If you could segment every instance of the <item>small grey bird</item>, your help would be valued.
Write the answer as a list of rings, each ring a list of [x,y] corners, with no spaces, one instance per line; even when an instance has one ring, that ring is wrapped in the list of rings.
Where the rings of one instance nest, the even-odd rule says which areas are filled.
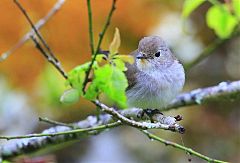
[[[144,109],[158,109],[160,110],[168,105],[178,94],[182,89],[184,85],[185,79],[185,75],[184,70],[182,65],[172,53],[163,40],[158,36],[149,36],[144,38],[140,40],[137,50],[133,51],[130,55],[133,55],[135,59],[135,63],[131,65],[129,64],[127,65],[128,71],[127,69],[126,74],[128,81],[129,85],[126,92],[128,100],[128,107],[136,107]]]

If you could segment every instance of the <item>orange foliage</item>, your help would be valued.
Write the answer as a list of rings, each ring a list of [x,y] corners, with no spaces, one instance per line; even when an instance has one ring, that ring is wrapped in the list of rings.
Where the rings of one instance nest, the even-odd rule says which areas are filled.
[[[75,66],[84,62],[90,58],[89,38],[88,37],[88,24],[86,0],[67,0],[60,10],[40,31],[54,52],[61,61],[66,70],[68,71]],[[120,52],[128,53],[136,48],[138,39],[144,35],[145,35],[149,27],[153,26],[160,13],[156,11],[161,8],[152,7],[154,4],[148,1],[142,0],[127,0],[129,1],[117,0],[117,9],[114,13],[110,28],[104,40],[102,48],[105,49],[108,47],[109,43],[113,36],[114,27],[119,27],[122,39],[122,46]],[[10,80],[17,86],[25,86],[29,88],[33,85],[34,81],[41,71],[44,65],[47,61],[42,57],[31,41],[28,41],[5,61],[0,63],[0,68],[1,72],[7,75]],[[30,28],[30,27],[23,15],[13,2],[8,0],[1,0],[0,3],[0,28],[0,54],[6,51],[20,39]],[[112,0],[92,0],[93,23],[95,40],[95,46],[98,38],[98,34],[101,30],[111,5]],[[35,23],[49,11],[56,1],[57,0],[23,0],[19,0]]]

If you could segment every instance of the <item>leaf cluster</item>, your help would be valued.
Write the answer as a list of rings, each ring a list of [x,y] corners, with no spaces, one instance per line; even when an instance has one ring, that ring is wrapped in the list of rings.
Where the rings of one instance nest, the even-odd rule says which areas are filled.
[[[208,10],[206,14],[206,21],[209,28],[213,29],[215,33],[218,37],[222,39],[226,39],[230,38],[233,33],[235,28],[239,25],[240,21],[240,0],[232,0],[228,2],[222,3],[217,0],[208,0],[212,5]],[[198,7],[205,2],[208,2],[205,0],[185,0],[182,15],[184,19],[185,19]]]
[[[90,62],[80,65],[71,70],[68,74],[67,86],[71,86],[71,89],[65,91],[61,97],[60,101],[64,103],[74,103],[78,101],[81,96],[89,100],[93,100],[97,99],[100,94],[106,95],[109,99],[113,101],[122,108],[125,108],[127,99],[126,96],[125,91],[128,85],[128,82],[124,73],[127,69],[124,62],[134,63],[133,57],[126,55],[120,55],[118,51],[121,43],[120,34],[118,29],[116,28],[113,40],[110,45],[108,54],[99,53],[96,58],[93,64],[91,72],[92,74],[90,79],[88,79],[90,84],[87,85],[86,90],[84,90],[85,87],[84,82],[86,77],[86,73],[90,65]]]

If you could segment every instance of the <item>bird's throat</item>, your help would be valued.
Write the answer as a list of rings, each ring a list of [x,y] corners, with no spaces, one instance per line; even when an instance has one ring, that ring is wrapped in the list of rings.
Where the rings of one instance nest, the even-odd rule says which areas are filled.
[[[144,71],[151,71],[152,70],[152,66],[150,62],[148,60],[144,59],[141,59],[137,60],[137,68],[138,66],[139,70]]]

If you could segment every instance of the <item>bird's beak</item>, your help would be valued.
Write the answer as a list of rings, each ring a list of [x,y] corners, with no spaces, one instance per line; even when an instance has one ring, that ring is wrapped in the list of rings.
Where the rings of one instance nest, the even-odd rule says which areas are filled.
[[[143,54],[144,53],[139,52],[136,57],[138,59],[147,59],[148,57]]]

